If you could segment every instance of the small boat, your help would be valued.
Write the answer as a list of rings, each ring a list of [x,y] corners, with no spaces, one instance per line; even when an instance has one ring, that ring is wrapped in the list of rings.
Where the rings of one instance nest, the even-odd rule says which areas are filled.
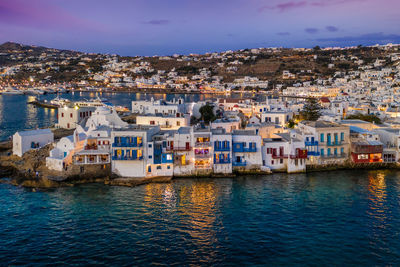
[[[16,88],[10,86],[5,89],[5,90],[1,92],[1,94],[6,95],[23,95],[24,93],[23,91],[19,90]]]

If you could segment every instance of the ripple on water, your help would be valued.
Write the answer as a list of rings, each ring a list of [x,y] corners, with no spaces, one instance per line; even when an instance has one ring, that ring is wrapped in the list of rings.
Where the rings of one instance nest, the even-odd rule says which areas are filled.
[[[115,187],[93,184],[70,188],[35,192],[2,184],[0,190],[0,262],[7,264],[63,264],[180,265],[184,264],[199,265],[303,265],[309,263],[316,265],[332,264],[337,265],[398,265],[400,257],[400,223],[399,208],[400,176],[398,172],[363,171],[351,172],[337,172],[303,175],[273,175],[262,177],[242,177],[235,179],[187,179],[177,180],[169,184],[152,184],[134,188]]]

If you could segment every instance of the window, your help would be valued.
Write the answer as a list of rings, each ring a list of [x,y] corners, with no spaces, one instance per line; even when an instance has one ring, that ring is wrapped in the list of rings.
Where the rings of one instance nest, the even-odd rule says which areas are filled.
[[[343,141],[344,141],[344,134],[342,131],[340,134],[340,140]]]
[[[330,156],[331,154],[331,149],[329,147],[327,150],[327,155]]]
[[[177,121],[176,124],[178,126],[180,126],[180,121]]]
[[[70,112],[70,118],[74,117],[73,116],[72,112],[71,114]]]
[[[321,149],[321,156],[324,156],[324,149]]]
[[[157,170],[161,170],[162,169],[161,165],[158,165],[157,168]]]
[[[170,169],[170,165],[167,165],[167,169]]]
[[[148,155],[150,156],[147,158],[152,159],[152,155]]]
[[[344,148],[341,148],[340,151],[341,155],[345,154],[344,153]]]
[[[283,164],[283,159],[280,159],[280,164]]]
[[[320,142],[324,142],[324,133],[321,133],[320,136]]]
[[[150,121],[150,125],[155,125],[155,121]]]
[[[61,116],[62,117],[64,117],[64,113],[62,111]]]
[[[172,160],[172,154],[167,154],[166,157],[167,160]]]
[[[148,147],[151,148],[152,148],[152,144],[149,144]]]

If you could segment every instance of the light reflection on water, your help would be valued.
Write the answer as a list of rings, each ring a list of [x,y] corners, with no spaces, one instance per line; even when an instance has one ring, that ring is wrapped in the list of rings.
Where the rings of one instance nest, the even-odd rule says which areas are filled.
[[[46,264],[171,265],[307,265],[400,265],[400,259],[400,173],[387,171],[343,171],[293,175],[279,174],[264,176],[246,176],[233,179],[178,179],[170,183],[150,184],[134,188],[112,187],[96,184],[34,192],[2,184],[0,186],[0,244],[0,262],[7,264]]]

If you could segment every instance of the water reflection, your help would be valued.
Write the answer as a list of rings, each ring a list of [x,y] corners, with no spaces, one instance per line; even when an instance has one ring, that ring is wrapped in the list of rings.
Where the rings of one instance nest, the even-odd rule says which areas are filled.
[[[196,181],[192,183],[188,182],[165,184],[150,184],[145,186],[145,205],[149,208],[154,208],[155,203],[161,205],[160,208],[166,212],[165,217],[172,217],[179,213],[179,223],[182,227],[178,230],[183,236],[188,235],[190,240],[196,248],[187,256],[198,258],[198,261],[211,260],[215,260],[216,255],[213,252],[213,248],[218,241],[215,230],[218,223],[217,217],[218,211],[217,203],[220,193],[215,183],[208,181]]]

